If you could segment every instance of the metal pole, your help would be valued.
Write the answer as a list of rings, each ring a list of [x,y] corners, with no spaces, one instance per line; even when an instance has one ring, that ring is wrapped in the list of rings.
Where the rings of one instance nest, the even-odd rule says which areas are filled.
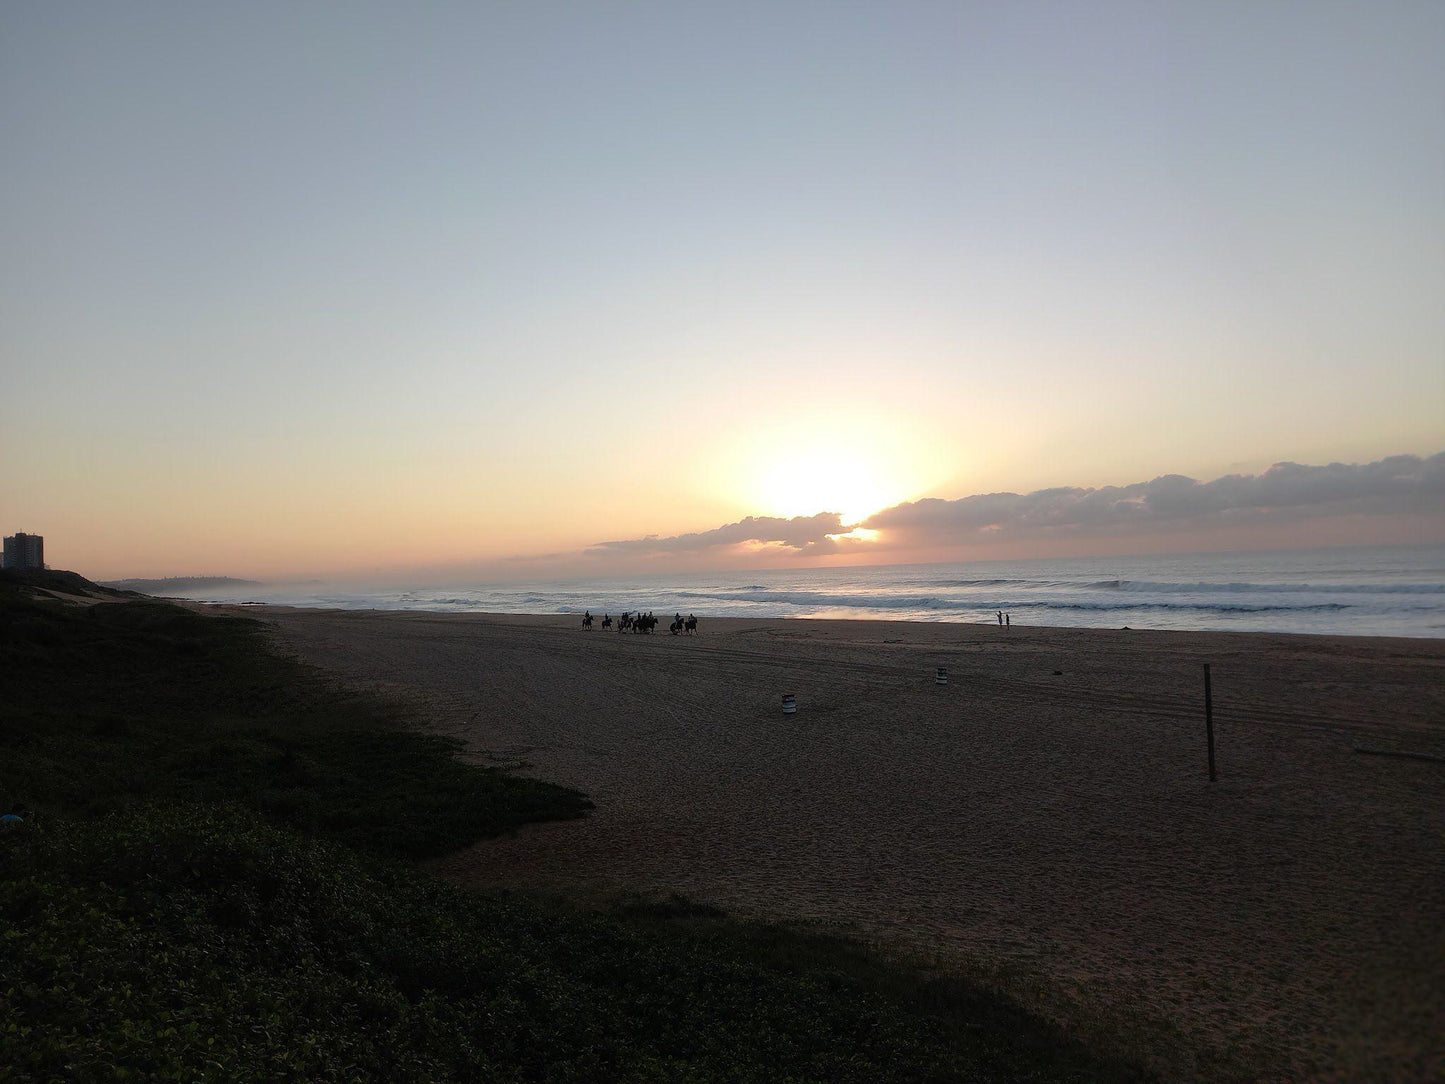
[[[1211,782],[1216,781],[1216,775],[1212,705],[1211,671],[1210,664],[1206,663],[1204,669],[1205,705],[1209,776]]]

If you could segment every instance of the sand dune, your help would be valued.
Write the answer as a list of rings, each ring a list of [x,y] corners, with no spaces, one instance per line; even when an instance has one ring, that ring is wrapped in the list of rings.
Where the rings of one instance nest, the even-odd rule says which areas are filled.
[[[281,641],[314,663],[421,698],[433,725],[462,736],[476,755],[586,790],[598,806],[592,817],[481,844],[440,864],[442,873],[465,883],[587,893],[640,889],[683,893],[743,914],[832,923],[1024,992],[1067,1020],[1138,1017],[1158,1049],[1172,1048],[1171,1073],[1208,1077],[1218,1051],[1241,1053],[1275,1078],[1429,1079],[1445,1072],[1445,763],[1356,755],[1353,744],[1445,755],[1445,641],[1043,629],[837,621],[706,621],[695,639],[579,631],[573,618],[247,609],[276,623]],[[1206,780],[1201,668],[1213,664],[1220,780]],[[780,715],[781,694],[797,694],[797,715]],[[933,683],[937,665],[950,667],[950,685]]]

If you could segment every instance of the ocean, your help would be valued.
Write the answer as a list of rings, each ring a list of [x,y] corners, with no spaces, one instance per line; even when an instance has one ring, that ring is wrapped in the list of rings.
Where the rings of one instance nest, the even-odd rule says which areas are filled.
[[[818,617],[970,622],[993,622],[999,609],[1009,613],[1014,625],[1252,631],[1423,637],[1445,637],[1445,545],[924,564],[802,570],[668,574],[496,584],[470,583],[423,587],[405,584],[311,583],[194,591],[188,597],[234,603],[259,602],[318,607],[524,613],[611,613],[640,610],[708,617]]]

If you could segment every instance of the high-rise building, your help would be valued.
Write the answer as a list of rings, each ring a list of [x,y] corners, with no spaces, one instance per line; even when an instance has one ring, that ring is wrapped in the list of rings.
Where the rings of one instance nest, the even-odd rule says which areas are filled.
[[[18,532],[14,535],[5,537],[3,544],[3,565],[4,569],[27,570],[43,570],[45,566],[43,558],[43,536]]]

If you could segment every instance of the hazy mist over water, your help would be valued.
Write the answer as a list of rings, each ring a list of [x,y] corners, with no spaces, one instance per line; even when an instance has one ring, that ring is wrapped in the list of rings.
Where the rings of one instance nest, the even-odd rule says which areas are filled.
[[[1423,546],[977,562],[822,569],[666,574],[495,585],[473,583],[436,587],[362,583],[286,585],[196,591],[189,597],[231,603],[259,602],[316,607],[464,612],[618,614],[626,610],[752,618],[792,617],[991,622],[999,609],[1011,613],[1014,624],[1083,627],[1264,631],[1354,635],[1445,637],[1445,546]]]

